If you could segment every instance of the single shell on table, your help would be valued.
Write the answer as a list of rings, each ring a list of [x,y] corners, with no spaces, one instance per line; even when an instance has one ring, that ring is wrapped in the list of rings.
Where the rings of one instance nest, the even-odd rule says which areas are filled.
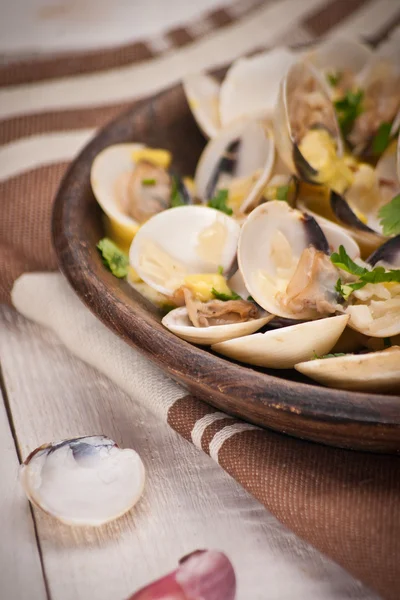
[[[320,129],[326,131],[336,157],[341,157],[343,153],[343,144],[334,108],[329,96],[329,89],[326,83],[318,72],[311,64],[299,61],[290,67],[280,86],[279,94],[274,114],[274,137],[278,151],[292,173],[298,173],[302,178],[312,181],[318,181],[320,176],[319,170],[307,161],[300,150],[300,146],[308,133],[313,130]]]
[[[373,52],[371,47],[356,40],[350,37],[336,36],[327,39],[319,43],[306,54],[305,58],[324,74],[325,77],[332,82],[331,86],[332,88],[331,92],[332,96],[336,95],[338,91],[345,92],[353,87],[355,77],[365,66],[371,58]]]
[[[183,80],[183,87],[189,106],[198,125],[207,138],[211,138],[215,137],[221,129],[221,125],[219,115],[219,99],[220,85],[214,77],[203,73],[198,73],[187,76]]]
[[[265,52],[259,53],[251,57],[240,58],[231,65],[221,85],[220,94],[220,119],[223,129],[240,120],[257,119],[267,120],[271,119],[278,95],[280,80],[295,59],[294,53],[285,48],[277,48]]]
[[[107,147],[97,155],[93,162],[91,170],[91,184],[94,195],[109,220],[111,237],[122,246],[129,244],[141,224],[153,215],[170,207],[172,187],[173,183],[171,174],[168,170],[171,157],[170,153],[165,150],[148,148],[141,144],[118,144]],[[182,188],[184,200],[189,203],[191,199],[179,178],[178,183]]]
[[[123,515],[134,506],[142,494],[145,481],[145,469],[139,455],[133,449],[121,449],[110,439],[102,435],[82,437],[44,445],[32,452],[21,466],[20,474],[21,482],[25,492],[32,503],[59,520],[69,525],[100,526]]]
[[[348,316],[341,315],[323,319],[311,321],[248,336],[234,339],[213,345],[212,350],[239,361],[261,367],[280,369],[293,368],[297,362],[311,359],[315,354],[323,355],[329,352],[334,346],[344,330],[348,321]]]
[[[216,273],[221,266],[223,273],[228,273],[235,260],[240,227],[233,218],[212,208],[194,205],[173,208],[154,216],[142,226],[134,238],[129,253],[130,263],[143,281],[163,294],[170,295],[183,285],[186,276],[190,274]]]
[[[196,169],[195,180],[197,195],[205,202],[209,201],[219,190],[224,189],[228,190],[228,203],[236,212],[245,210],[257,203],[267,182],[274,165],[275,152],[272,132],[258,121],[247,121],[238,123],[224,130],[216,137],[207,144],[201,156]]]
[[[400,388],[400,347],[396,346],[382,351],[358,355],[354,354],[307,361],[295,365],[296,370],[326,386],[343,389],[369,392],[398,393]]]
[[[243,322],[225,324],[213,325],[206,327],[195,327],[189,318],[186,306],[174,309],[163,318],[162,323],[169,330],[179,337],[189,342],[200,345],[209,345],[242,336],[246,336],[253,333],[265,325],[274,318],[273,316],[262,312],[260,317]]]
[[[313,218],[289,207],[285,201],[271,201],[260,206],[251,213],[242,227],[238,249],[238,263],[247,289],[256,302],[267,311],[280,317],[299,320],[319,318],[335,312],[338,298],[334,289],[339,274],[328,258],[329,246],[323,231]]]

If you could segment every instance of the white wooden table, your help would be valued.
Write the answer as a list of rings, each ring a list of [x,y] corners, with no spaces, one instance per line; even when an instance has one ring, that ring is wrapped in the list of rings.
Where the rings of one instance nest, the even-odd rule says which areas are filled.
[[[165,424],[158,422],[107,379],[69,354],[52,334],[4,307],[0,311],[0,354],[2,362],[2,379],[0,405],[0,600],[123,600],[139,587],[175,567],[179,557],[197,548],[218,548],[224,550],[234,563],[238,579],[238,600],[338,600],[355,599],[372,600],[377,598],[342,570],[286,529],[207,456],[182,439]],[[18,483],[18,464],[33,449],[43,443],[64,438],[103,432],[123,446],[136,448],[147,466],[148,478],[145,495],[134,511],[112,524],[99,529],[74,529],[61,525],[39,510],[31,509]],[[170,25],[183,17],[188,19],[201,9],[223,4],[220,0],[136,0],[132,2],[100,0],[61,1],[27,0],[23,3],[0,0],[0,54],[7,52],[15,55],[75,47],[88,47],[132,40],[143,34],[156,34],[168,19]],[[91,17],[90,29],[84,21],[89,13]],[[141,29],[137,31],[138,15]]]

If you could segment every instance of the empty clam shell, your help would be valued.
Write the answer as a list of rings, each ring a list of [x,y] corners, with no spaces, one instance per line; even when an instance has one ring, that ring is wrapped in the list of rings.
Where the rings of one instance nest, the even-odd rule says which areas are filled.
[[[133,240],[129,254],[130,263],[143,281],[163,294],[170,295],[183,284],[185,277],[190,274],[215,273],[221,267],[226,274],[235,260],[240,227],[236,221],[224,213],[208,207],[191,205],[173,208],[158,214],[147,221],[140,229]]]
[[[399,392],[400,386],[400,347],[396,346],[382,351],[359,355],[349,354],[344,356],[332,357],[304,362],[295,365],[296,370],[326,386],[343,389],[370,392]]]
[[[182,307],[170,311],[162,320],[162,324],[168,329],[179,337],[189,342],[200,345],[209,345],[242,336],[246,336],[255,332],[269,322],[273,317],[273,315],[268,315],[241,323],[237,323],[222,325],[215,325],[207,327],[197,327],[193,326],[189,319],[186,307]]]
[[[279,369],[285,369],[292,368],[297,362],[311,359],[315,353],[319,355],[328,353],[332,349],[344,330],[348,321],[348,316],[341,315],[333,317],[298,324],[231,340],[213,345],[212,350],[239,361],[256,366]]]
[[[269,119],[272,115],[278,95],[279,85],[282,77],[293,62],[295,54],[286,48],[276,48],[276,49],[260,53],[248,58],[241,58],[235,61],[229,69],[221,86],[220,95],[220,118],[223,129],[239,120],[252,118]]]
[[[183,80],[183,88],[189,105],[196,121],[203,133],[209,138],[215,137],[221,128],[219,113],[219,98],[220,86],[217,80],[211,76],[203,73],[198,73],[187,76]]]
[[[133,449],[121,449],[110,439],[104,436],[87,436],[44,445],[32,452],[21,466],[20,477],[25,492],[32,503],[59,520],[69,525],[98,526],[120,517],[134,506],[142,494],[145,481],[145,469],[139,455]]]

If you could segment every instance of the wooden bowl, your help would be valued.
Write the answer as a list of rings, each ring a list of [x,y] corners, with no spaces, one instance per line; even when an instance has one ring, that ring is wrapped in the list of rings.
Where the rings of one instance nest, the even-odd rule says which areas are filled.
[[[369,394],[329,389],[313,384],[294,371],[277,371],[257,369],[237,364],[179,339],[160,324],[161,316],[158,310],[132,289],[128,284],[113,277],[104,267],[95,246],[103,234],[101,212],[92,193],[90,183],[90,170],[93,159],[106,146],[121,142],[135,141],[169,149],[174,157],[173,167],[183,174],[192,174],[205,142],[192,117],[184,96],[182,86],[178,85],[153,98],[136,105],[102,130],[99,134],[82,152],[71,166],[62,183],[55,202],[53,217],[53,236],[60,267],[79,297],[99,319],[129,344],[137,348],[169,375],[199,398],[222,410],[264,427],[318,442],[349,448],[394,453],[400,451],[400,396]]]

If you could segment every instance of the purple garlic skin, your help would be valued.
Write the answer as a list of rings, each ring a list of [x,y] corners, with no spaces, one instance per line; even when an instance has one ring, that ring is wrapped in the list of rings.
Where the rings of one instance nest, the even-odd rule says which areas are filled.
[[[141,589],[131,596],[128,600],[235,600],[236,594],[236,579],[233,567],[230,561],[223,553],[213,550],[199,550],[181,559],[178,569]]]

